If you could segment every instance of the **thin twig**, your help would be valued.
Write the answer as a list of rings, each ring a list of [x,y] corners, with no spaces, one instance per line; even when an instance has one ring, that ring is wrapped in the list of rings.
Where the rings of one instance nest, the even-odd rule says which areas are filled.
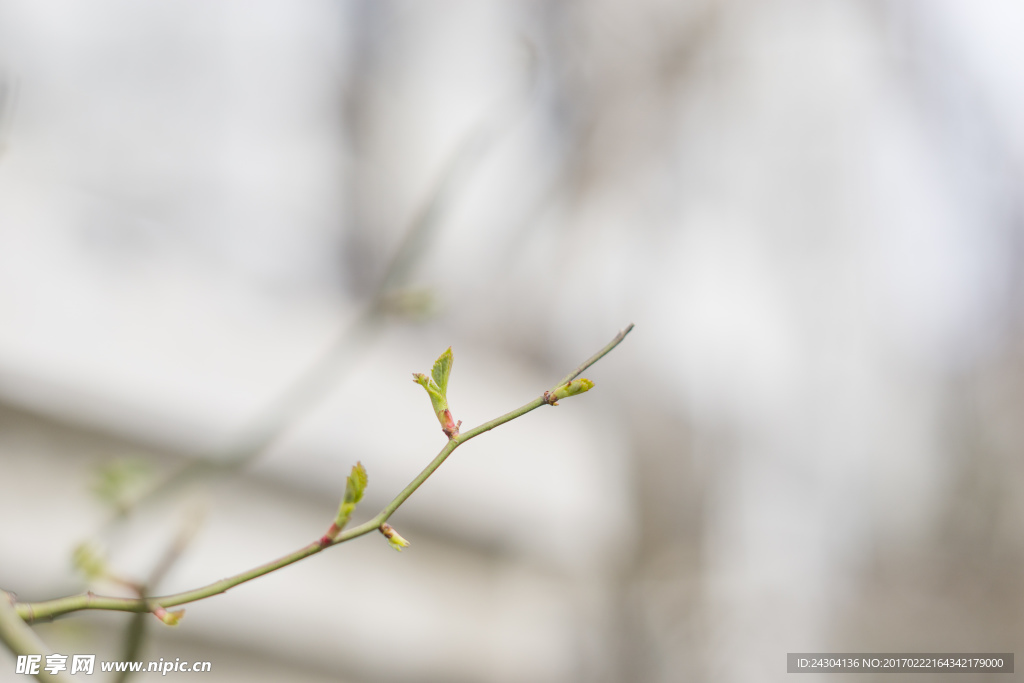
[[[316,554],[327,548],[356,538],[376,530],[420,487],[459,445],[548,403],[543,395],[526,404],[450,439],[425,469],[371,520],[343,532],[330,544],[324,545],[318,540],[280,558],[236,575],[193,590],[149,599],[100,596],[90,592],[36,603],[16,603],[16,610],[24,620],[51,618],[79,610],[96,609],[135,612],[152,611],[156,606],[169,607],[185,604],[223,593],[236,586],[272,572]],[[617,335],[610,343],[578,367],[561,385],[575,377],[602,358],[622,341],[632,328],[632,324]]]
[[[167,548],[163,555],[151,571],[145,583],[145,587],[154,588],[159,584],[189,546],[201,527],[203,512],[201,508],[192,510],[183,523],[173,541]]]
[[[620,331],[611,342],[559,381],[555,386],[556,388],[568,383],[577,377],[588,368],[599,360],[617,346],[629,333],[635,327],[631,322],[627,327]]]

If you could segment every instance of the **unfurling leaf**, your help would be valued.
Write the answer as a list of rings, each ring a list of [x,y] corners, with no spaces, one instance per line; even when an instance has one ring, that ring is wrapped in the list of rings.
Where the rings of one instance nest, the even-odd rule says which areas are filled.
[[[443,393],[433,379],[422,373],[413,373],[414,380],[426,390],[430,398],[435,414],[440,416],[448,408],[445,394]]]
[[[434,363],[430,377],[422,373],[413,373],[414,381],[422,386],[428,393],[436,416],[442,427],[443,432],[451,439],[458,435],[458,428],[462,421],[456,423],[449,410],[446,393],[454,357],[450,346]]]
[[[345,493],[343,502],[354,505],[358,503],[362,500],[368,481],[367,473],[364,467],[358,460],[347,479]]]
[[[367,473],[360,461],[352,468],[351,473],[347,478],[344,496],[341,502],[337,516],[324,538],[328,540],[333,540],[347,524],[358,503],[362,500],[368,481]]]

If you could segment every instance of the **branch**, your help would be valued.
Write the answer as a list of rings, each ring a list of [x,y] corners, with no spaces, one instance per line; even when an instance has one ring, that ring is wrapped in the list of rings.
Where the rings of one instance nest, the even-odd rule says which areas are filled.
[[[19,618],[20,613],[16,608],[12,595],[0,590],[0,639],[14,655],[31,655],[36,654],[44,656],[52,652],[39,638],[33,630],[25,622],[23,617]],[[58,677],[42,673],[45,662],[40,662],[40,672],[35,677],[42,681],[67,681],[68,679],[62,675]]]
[[[548,391],[541,396],[516,409],[467,431],[452,437],[424,470],[372,519],[362,524],[342,532],[333,540],[313,542],[289,554],[260,566],[196,589],[166,596],[149,598],[127,598],[96,595],[91,592],[34,603],[16,603],[17,615],[29,622],[38,619],[51,618],[79,610],[94,609],[134,612],[147,612],[188,603],[223,593],[236,586],[282,568],[318,553],[329,547],[348,541],[379,529],[394,513],[438,468],[457,447],[482,434],[551,402]],[[632,323],[617,335],[611,342],[582,364],[555,387],[562,387],[599,360],[618,345],[632,329]]]

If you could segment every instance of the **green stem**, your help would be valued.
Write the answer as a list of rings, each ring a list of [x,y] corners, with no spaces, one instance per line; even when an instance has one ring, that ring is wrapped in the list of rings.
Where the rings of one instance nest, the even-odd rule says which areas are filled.
[[[543,395],[526,404],[450,439],[430,463],[389,503],[371,520],[343,532],[327,546],[316,541],[278,559],[241,573],[193,590],[160,597],[142,598],[122,598],[96,595],[90,592],[41,602],[15,604],[16,612],[23,620],[31,622],[37,619],[50,618],[80,610],[93,609],[135,612],[152,611],[156,606],[171,607],[192,602],[225,592],[234,587],[314,555],[329,547],[348,541],[376,530],[431,476],[457,447],[479,435],[517,418],[547,403]],[[582,364],[556,386],[569,382],[599,360],[621,342],[634,326],[630,325],[601,350]]]
[[[0,591],[0,639],[14,655],[46,655],[52,652],[20,616],[20,612],[12,603],[11,596],[4,591]],[[45,661],[40,661],[40,673],[35,676],[39,681],[68,681],[63,675],[57,676],[51,676],[44,672]]]

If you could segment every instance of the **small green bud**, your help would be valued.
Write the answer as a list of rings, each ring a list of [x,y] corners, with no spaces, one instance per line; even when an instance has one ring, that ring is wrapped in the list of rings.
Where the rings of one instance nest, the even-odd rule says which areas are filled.
[[[184,609],[169,611],[159,605],[153,610],[153,614],[164,623],[169,626],[176,626],[183,617],[185,613]]]
[[[592,388],[594,384],[591,380],[583,378],[573,380],[556,388],[551,391],[545,392],[544,397],[545,401],[552,405],[557,405],[557,401],[569,397],[586,392]]]
[[[408,547],[410,545],[408,541],[401,536],[396,530],[387,523],[383,523],[379,528],[380,531],[387,539],[391,547],[400,552],[404,547]]]

